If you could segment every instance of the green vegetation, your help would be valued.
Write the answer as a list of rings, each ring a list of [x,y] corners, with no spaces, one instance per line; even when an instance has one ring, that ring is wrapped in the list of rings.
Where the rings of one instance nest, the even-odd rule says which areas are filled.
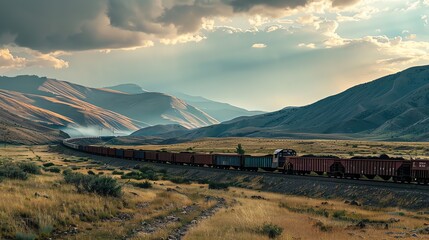
[[[46,162],[48,163],[44,163],[43,166],[46,167],[50,167],[55,165],[55,164],[51,162]]]
[[[61,171],[62,170],[58,167],[51,167],[49,168],[45,168],[45,171],[56,173],[60,173]]]
[[[261,228],[261,232],[266,235],[271,239],[272,239],[276,238],[282,234],[283,230],[284,229],[274,224],[270,223],[265,223]]]
[[[236,148],[236,153],[241,155],[245,154],[245,150],[243,149],[241,144],[239,143]]]
[[[152,184],[148,181],[147,180],[143,182],[134,183],[132,184],[133,186],[141,188],[146,189],[152,188]]]
[[[219,190],[224,189],[228,189],[230,185],[229,183],[223,183],[209,182],[208,188],[211,189],[215,189]]]
[[[36,164],[29,162],[24,162],[16,163],[9,161],[0,161],[0,179],[5,178],[14,179],[25,180],[28,178],[28,174],[41,174],[40,169]]]
[[[105,196],[110,196],[117,197],[121,196],[122,192],[121,191],[121,187],[116,180],[110,177],[101,176],[93,175],[86,175],[79,173],[69,173],[64,175],[64,179],[66,183],[73,184],[77,188],[78,192],[87,192],[94,193]]]

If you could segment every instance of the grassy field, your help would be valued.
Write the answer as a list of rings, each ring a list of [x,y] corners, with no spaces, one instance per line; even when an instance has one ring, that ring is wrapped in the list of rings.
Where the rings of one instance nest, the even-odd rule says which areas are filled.
[[[235,152],[236,145],[240,143],[248,154],[271,154],[276,149],[283,148],[288,148],[296,150],[299,155],[310,154],[336,155],[337,156],[349,157],[359,155],[366,155],[364,156],[386,154],[393,156],[401,156],[405,158],[415,157],[424,158],[429,158],[429,143],[425,142],[384,142],[362,141],[340,140],[302,140],[280,139],[248,138],[207,138],[190,142],[168,145],[117,146],[123,148],[135,148],[153,150],[188,151],[202,152],[229,153]]]
[[[48,146],[10,146],[0,148],[0,159],[4,164],[28,162],[36,163],[42,170],[40,174],[29,174],[26,180],[11,179],[4,176],[0,181],[0,239],[43,239],[47,238],[74,239],[164,239],[178,232],[186,239],[269,239],[270,233],[278,239],[389,239],[397,237],[428,239],[429,235],[422,230],[429,221],[429,212],[420,211],[416,212],[395,208],[381,208],[349,205],[339,200],[315,199],[256,191],[247,189],[230,187],[226,190],[209,189],[207,183],[181,181],[180,176],[170,176],[168,172],[150,169],[116,168],[104,165],[90,157],[84,157],[50,152]],[[64,182],[64,170],[86,175],[111,177],[117,180],[122,189],[122,195],[117,197],[101,195],[93,192],[81,192],[72,184]],[[203,142],[190,143],[194,147],[204,149],[209,143]],[[240,139],[245,149],[257,149],[247,142]],[[219,211],[212,215],[207,213],[217,206]],[[317,143],[309,144],[320,147],[324,140]],[[148,182],[152,188],[141,188]],[[224,199],[225,203],[218,206],[220,199]],[[273,143],[270,147],[276,146],[284,143]],[[221,149],[221,144],[217,143],[216,148]],[[297,141],[295,146],[302,145]]]

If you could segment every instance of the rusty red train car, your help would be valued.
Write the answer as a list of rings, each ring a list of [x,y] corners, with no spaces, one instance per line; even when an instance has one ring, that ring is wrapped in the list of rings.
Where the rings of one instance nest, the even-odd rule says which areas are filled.
[[[184,164],[184,163],[188,164],[192,164],[193,158],[193,153],[183,152],[181,153],[174,153],[174,161],[175,163]]]
[[[115,157],[116,149],[117,148],[108,148],[108,156],[111,157]]]
[[[304,174],[308,174],[314,172],[320,175],[324,173],[329,173],[333,171],[332,167],[337,159],[333,158],[308,157],[300,157],[290,156],[292,157],[287,157],[285,169],[288,173]]]
[[[145,160],[150,161],[154,161],[158,160],[158,152],[154,151],[146,151],[144,152],[145,158]]]
[[[391,159],[341,159],[341,165],[344,166],[344,173],[345,177],[358,178],[362,176],[372,179],[376,176],[378,176],[385,180],[392,178],[397,181],[408,181],[410,177],[409,174],[404,174],[408,169],[409,171],[411,165],[410,161],[405,160]]]
[[[425,183],[425,184],[429,183],[429,160],[412,160],[411,172],[412,178],[415,182],[421,183]]]
[[[102,155],[104,156],[108,156],[108,148],[104,147],[102,149]]]
[[[129,149],[125,149],[124,152],[124,158],[129,159],[133,159],[134,157],[134,150]]]
[[[203,165],[209,166],[213,166],[214,164],[214,158],[212,154],[207,154],[195,153],[194,156],[194,164],[200,166],[205,166]]]
[[[173,153],[169,152],[159,152],[158,155],[158,161],[163,162],[174,162],[174,157]]]

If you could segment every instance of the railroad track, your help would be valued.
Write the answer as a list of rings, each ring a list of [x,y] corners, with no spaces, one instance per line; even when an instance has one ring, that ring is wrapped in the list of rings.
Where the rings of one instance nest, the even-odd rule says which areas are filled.
[[[335,184],[359,186],[383,188],[384,189],[392,189],[408,191],[418,192],[429,195],[429,185],[422,185],[415,183],[396,183],[388,181],[383,181],[364,179],[359,179],[335,178],[323,176],[305,175],[290,175],[279,172],[244,171],[232,169],[222,169],[211,167],[200,167],[196,166],[154,162],[148,161],[142,161],[125,159],[115,158],[87,153],[61,146],[63,150],[66,150],[71,152],[80,154],[82,156],[90,156],[95,159],[106,164],[118,167],[133,167],[139,164],[148,164],[162,168],[201,171],[206,171],[212,173],[232,173],[237,175],[258,176],[268,176],[282,179],[301,181],[307,181],[321,183],[331,183]]]

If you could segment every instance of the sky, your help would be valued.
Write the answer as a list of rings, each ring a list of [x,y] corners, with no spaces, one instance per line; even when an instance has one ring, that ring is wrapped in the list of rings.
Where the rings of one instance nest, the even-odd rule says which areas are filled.
[[[219,0],[39,0],[0,0],[0,75],[13,76],[25,74],[45,76],[93,87],[103,87],[126,83],[135,83],[150,91],[186,93],[228,103],[251,110],[273,111],[289,106],[303,106],[345,90],[355,85],[406,69],[412,66],[429,64],[429,0]]]

